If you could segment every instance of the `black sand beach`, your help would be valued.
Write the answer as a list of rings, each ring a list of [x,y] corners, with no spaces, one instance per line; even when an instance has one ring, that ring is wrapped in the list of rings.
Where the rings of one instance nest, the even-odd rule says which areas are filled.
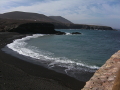
[[[33,64],[7,54],[1,50],[0,51],[0,90],[80,90],[84,87],[85,83],[77,80],[64,74],[63,74],[53,71],[41,66]],[[19,38],[26,36],[25,34],[22,34],[7,32],[8,33],[2,32],[0,34],[0,47],[1,49],[7,45],[7,44],[12,42],[14,39]]]

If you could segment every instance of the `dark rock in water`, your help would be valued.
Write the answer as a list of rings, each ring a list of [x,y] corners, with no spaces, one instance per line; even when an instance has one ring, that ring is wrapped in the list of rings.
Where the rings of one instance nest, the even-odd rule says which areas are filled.
[[[65,35],[67,33],[59,31],[58,31],[57,30],[55,34],[58,35]]]
[[[78,32],[77,32],[73,32],[70,34],[82,34]]]

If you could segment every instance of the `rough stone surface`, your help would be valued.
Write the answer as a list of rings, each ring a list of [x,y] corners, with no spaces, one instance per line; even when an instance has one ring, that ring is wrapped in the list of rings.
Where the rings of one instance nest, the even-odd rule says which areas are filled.
[[[21,34],[26,33],[24,34],[29,33],[34,33],[49,34],[53,34],[62,35],[66,33],[58,31],[57,32],[54,28],[54,25],[50,23],[41,22],[37,21],[24,20],[20,20],[6,19],[0,19],[0,32],[14,32],[23,33]]]
[[[87,82],[86,83],[86,84],[82,90],[112,90],[116,77],[117,74],[120,68],[120,49],[119,51],[115,53],[115,54],[111,56],[111,58],[107,60],[105,64],[100,68],[98,69],[100,70],[97,70],[91,79]]]
[[[87,29],[91,30],[89,29],[96,30],[113,30],[111,27],[107,26],[103,26],[93,25],[79,24],[75,24],[64,18],[60,16],[49,17],[41,14],[28,12],[15,11],[13,12],[9,12],[2,14],[0,14],[0,18],[8,19],[19,20],[23,21],[24,20],[34,21],[37,22],[37,21],[42,22],[52,23],[55,27],[57,29]],[[1,27],[4,28],[4,26]],[[13,27],[12,25],[11,28]]]

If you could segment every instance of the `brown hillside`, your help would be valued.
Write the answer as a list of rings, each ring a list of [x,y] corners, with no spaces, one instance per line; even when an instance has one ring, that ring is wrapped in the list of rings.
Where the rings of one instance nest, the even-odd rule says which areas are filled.
[[[0,18],[14,19],[15,19],[19,20],[17,19],[22,20],[29,20],[36,21],[49,22],[59,22],[57,21],[52,19],[42,14],[34,13],[27,12],[13,11],[15,12],[10,12],[2,14],[0,14]]]
[[[50,18],[60,22],[63,23],[70,24],[74,24],[72,22],[60,16],[49,16]]]

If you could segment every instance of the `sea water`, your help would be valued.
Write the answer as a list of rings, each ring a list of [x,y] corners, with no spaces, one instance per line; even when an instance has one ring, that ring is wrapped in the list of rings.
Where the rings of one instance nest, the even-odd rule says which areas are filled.
[[[66,32],[66,35],[59,35],[39,34],[33,34],[35,35],[25,37],[21,39],[14,40],[13,43],[8,44],[7,47],[11,49],[17,53],[21,55],[23,55],[29,57],[28,61],[41,65],[45,66],[45,67],[56,71],[62,73],[64,73],[77,79],[81,81],[85,81],[89,80],[89,79],[95,71],[105,63],[107,59],[109,59],[111,55],[120,50],[120,31],[111,31],[95,30],[91,30],[73,29],[57,29],[57,31],[61,31]],[[71,32],[80,32],[81,34],[72,35]]]

